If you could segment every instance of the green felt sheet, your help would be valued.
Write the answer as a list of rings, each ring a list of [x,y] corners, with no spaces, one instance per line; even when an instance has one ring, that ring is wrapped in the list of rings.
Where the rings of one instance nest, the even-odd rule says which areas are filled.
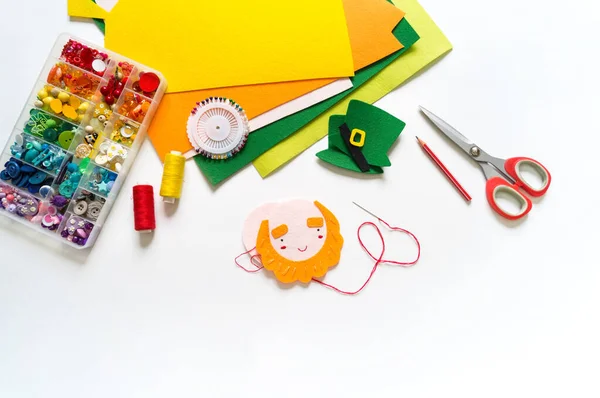
[[[403,49],[361,70],[352,78],[353,88],[348,90],[320,103],[253,132],[249,136],[246,146],[240,153],[227,160],[213,160],[200,156],[193,157],[196,163],[211,184],[216,185],[224,181],[249,164],[259,156],[306,125],[340,101],[381,71],[388,66],[405,52],[420,38],[405,18],[393,30],[394,36],[404,45]]]

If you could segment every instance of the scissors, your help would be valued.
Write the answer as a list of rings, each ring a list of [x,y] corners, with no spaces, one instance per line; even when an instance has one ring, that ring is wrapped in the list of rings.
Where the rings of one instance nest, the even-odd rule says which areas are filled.
[[[532,201],[520,192],[521,189],[533,197],[541,197],[548,191],[551,181],[551,176],[547,168],[537,161],[526,157],[517,157],[506,159],[502,159],[491,156],[478,146],[465,137],[443,120],[425,108],[420,107],[421,111],[451,140],[479,164],[487,180],[486,189],[487,199],[493,210],[503,217],[510,220],[517,220],[526,216],[532,209]],[[542,183],[541,187],[534,187],[525,181],[522,175],[522,171],[526,167],[532,169],[541,177]],[[519,203],[520,209],[516,212],[503,209],[499,204],[498,197],[503,194],[512,197]]]

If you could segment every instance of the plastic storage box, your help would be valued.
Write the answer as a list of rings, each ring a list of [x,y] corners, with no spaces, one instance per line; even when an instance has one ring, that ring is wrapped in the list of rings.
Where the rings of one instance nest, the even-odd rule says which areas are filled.
[[[42,233],[76,248],[87,248],[93,246],[140,148],[149,125],[166,89],[166,80],[159,72],[102,48],[67,34],[59,36],[3,151],[0,165],[0,213]]]

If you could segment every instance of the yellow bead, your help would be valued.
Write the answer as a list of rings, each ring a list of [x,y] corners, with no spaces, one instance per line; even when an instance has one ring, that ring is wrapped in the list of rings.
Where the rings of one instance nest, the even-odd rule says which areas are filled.
[[[41,101],[46,105],[50,105],[50,103],[55,99],[49,96],[48,96],[46,97]]]
[[[70,97],[70,95],[64,92],[60,92],[57,97],[61,102],[66,103],[69,101]]]
[[[78,108],[78,111],[84,113],[88,111],[89,107],[89,103],[85,102],[84,102],[80,104]]]
[[[48,93],[45,89],[43,89],[39,91],[37,95],[38,99],[43,100],[48,97],[49,94]]]
[[[81,104],[81,101],[75,96],[71,96],[69,100],[69,103],[73,108],[78,109]]]
[[[62,111],[63,115],[72,120],[77,120],[79,115],[77,113],[73,107],[69,105],[66,105],[62,106]]]
[[[85,116],[84,114],[78,114],[77,121],[80,123],[84,120]]]
[[[54,113],[59,114],[62,112],[63,108],[62,102],[58,99],[52,99],[50,103],[50,107]]]

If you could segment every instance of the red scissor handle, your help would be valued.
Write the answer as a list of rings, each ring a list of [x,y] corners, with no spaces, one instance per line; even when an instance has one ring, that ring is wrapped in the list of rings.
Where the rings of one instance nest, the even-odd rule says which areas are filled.
[[[506,160],[505,167],[506,172],[516,181],[516,185],[524,190],[533,197],[539,197],[544,195],[550,187],[551,180],[551,176],[547,168],[537,161],[533,159],[524,157],[517,157]],[[521,174],[521,168],[529,166],[538,173],[542,180],[542,187],[539,188],[533,187],[527,183]]]
[[[532,204],[531,200],[519,192],[519,186],[510,184],[504,179],[500,177],[494,177],[487,181],[486,190],[486,196],[491,207],[501,216],[510,220],[517,220],[522,218],[530,212],[532,208]],[[513,197],[521,206],[518,212],[514,213],[503,210],[498,203],[498,196],[504,194]]]

